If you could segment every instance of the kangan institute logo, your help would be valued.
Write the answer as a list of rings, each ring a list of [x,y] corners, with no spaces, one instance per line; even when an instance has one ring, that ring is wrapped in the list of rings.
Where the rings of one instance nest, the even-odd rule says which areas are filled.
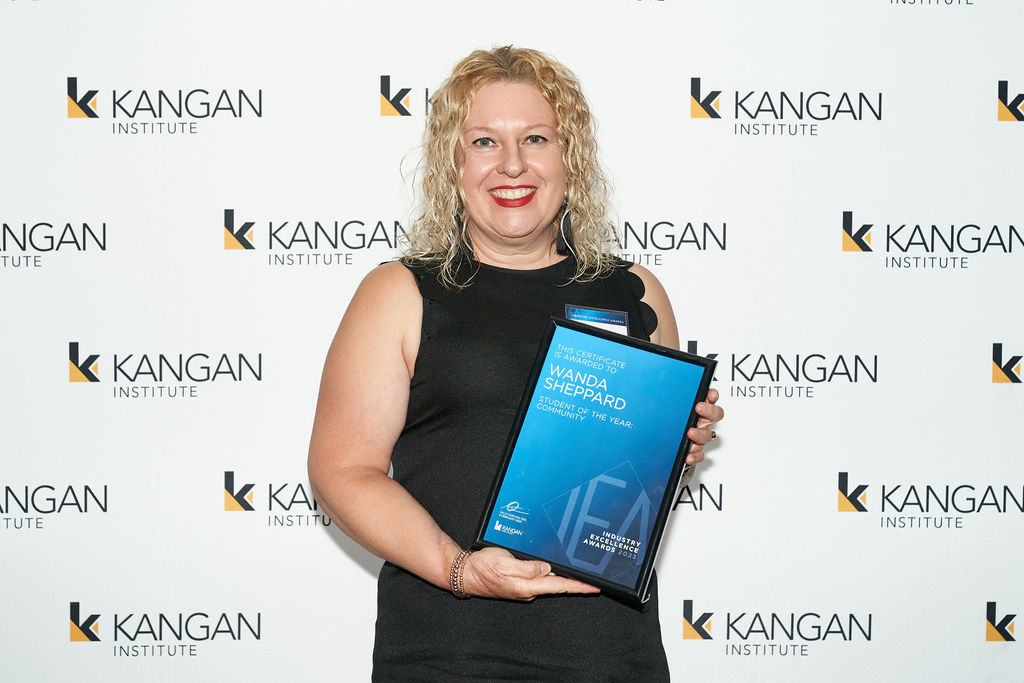
[[[698,77],[691,77],[691,118],[720,119],[720,99],[721,91],[717,90],[712,90],[705,96],[701,98],[701,79]]]
[[[864,224],[855,229],[854,224],[852,211],[843,211],[842,222],[842,250],[845,252],[871,252],[871,238],[870,231],[874,224]]]
[[[380,116],[411,116],[409,94],[412,88],[402,88],[392,95],[391,90],[390,75],[380,75]]]
[[[321,511],[308,483],[301,481],[270,482],[265,481],[258,484],[266,494],[259,497],[260,511],[266,510],[266,526],[271,527],[306,528],[331,526],[332,522],[327,514]],[[256,503],[254,492],[257,484],[252,482],[236,484],[236,473],[232,471],[224,471],[224,510],[228,512],[256,512]],[[238,519],[245,518],[248,522],[257,521],[258,517],[245,515]]]
[[[684,600],[683,607],[683,639],[696,640],[712,640],[710,632],[711,626],[711,618],[714,613],[708,612],[704,612],[695,620],[693,616],[693,600]]]
[[[224,507],[225,511],[254,511],[252,488],[256,485],[252,483],[243,484],[236,492],[234,481],[234,471],[224,471]]]
[[[91,90],[85,91],[80,97],[78,93],[78,85],[76,77],[67,77],[67,114],[68,118],[98,118],[97,101],[98,90]]]
[[[842,211],[842,248],[844,252],[862,253],[876,251],[882,253],[884,258],[878,265],[886,269],[903,270],[966,270],[972,259],[996,258],[992,254],[1020,255],[1024,246],[1024,233],[1012,223],[1002,225],[987,217],[979,217],[969,221],[951,221],[944,219],[908,220],[902,217],[871,223],[862,223],[854,218],[854,211]],[[872,230],[877,227],[882,237],[875,232],[875,246],[872,248]]]
[[[239,214],[235,209],[225,208],[221,220],[224,249],[236,251],[265,251],[268,266],[352,266],[357,255],[386,250],[393,253],[407,232],[399,220],[350,217],[346,218],[288,217],[268,220]],[[257,233],[262,243],[261,247],[256,245]],[[212,220],[209,226],[212,230],[216,221]]]
[[[246,221],[236,228],[235,225],[235,213],[233,209],[224,209],[224,248],[227,250],[252,250],[256,248],[253,242],[253,231],[254,221]]]
[[[1003,345],[1000,343],[993,343],[992,352],[992,383],[1022,383],[1022,374],[1021,367],[1022,355],[1013,355],[1004,361]]]
[[[99,354],[91,354],[82,359],[78,342],[69,342],[69,382],[99,382],[100,380],[98,376],[99,368],[98,364]]]
[[[848,476],[848,472],[838,472],[838,504],[837,508],[839,512],[867,512],[867,506],[866,508],[867,496],[866,491],[869,485],[865,484],[860,484],[851,490],[849,486]]]
[[[173,657],[197,657],[203,645],[218,646],[217,641],[262,640],[262,612],[248,613],[232,613],[209,610],[186,612],[165,612],[149,613],[134,609],[129,612],[112,611],[105,628],[114,657],[128,658]],[[70,642],[100,642],[99,614],[83,615],[79,602],[70,602]]]
[[[98,620],[100,615],[96,614],[89,615],[85,620],[81,620],[80,607],[80,603],[76,602],[70,602],[70,642],[99,642],[100,638],[98,634],[99,630]]]
[[[1001,618],[997,617],[996,602],[987,602],[986,607],[986,641],[991,642],[1014,642],[1014,619],[1017,614],[1007,614]]]
[[[1024,93],[1017,94],[1011,102],[1009,95],[1008,81],[1002,80],[998,82],[998,121],[1020,122],[1024,121],[1024,110],[1022,110],[1022,104],[1024,104]]]
[[[852,91],[835,88],[820,88],[791,90],[752,88],[725,91],[703,87],[699,77],[690,77],[690,115],[692,119],[719,120],[732,119],[732,134],[747,136],[816,136],[834,122],[857,122],[882,121],[884,92]]]
[[[212,88],[207,85],[197,87],[173,89],[138,87],[124,88],[107,86],[93,89],[80,85],[77,76],[68,76],[66,94],[67,117],[75,119],[100,119],[98,103],[101,96],[105,101],[103,118],[109,120],[111,133],[117,135],[146,135],[153,134],[179,136],[198,134],[200,123],[208,119],[225,119],[262,118],[263,102],[263,88],[255,90]]]

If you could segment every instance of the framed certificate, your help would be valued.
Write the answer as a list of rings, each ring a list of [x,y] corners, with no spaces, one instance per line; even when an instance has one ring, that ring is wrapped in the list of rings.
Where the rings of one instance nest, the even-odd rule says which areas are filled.
[[[473,547],[502,546],[519,558],[549,561],[556,573],[579,579],[634,602],[646,602],[656,554],[690,443],[685,432],[698,421],[694,405],[705,398],[716,362],[565,319],[553,319],[542,344],[486,508]]]

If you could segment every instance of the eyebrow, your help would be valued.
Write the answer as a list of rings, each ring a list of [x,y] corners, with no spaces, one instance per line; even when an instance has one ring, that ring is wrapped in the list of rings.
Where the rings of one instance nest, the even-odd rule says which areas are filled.
[[[532,123],[525,126],[525,130],[533,130],[539,128],[549,128],[553,130],[557,128],[557,124],[543,123]],[[488,133],[493,132],[495,129],[488,126],[474,126],[466,129],[462,132],[465,134],[469,134],[476,131]]]

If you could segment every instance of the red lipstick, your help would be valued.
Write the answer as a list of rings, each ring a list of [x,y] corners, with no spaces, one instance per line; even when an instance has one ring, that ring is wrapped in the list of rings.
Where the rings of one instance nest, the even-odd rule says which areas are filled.
[[[519,185],[517,186],[500,186],[492,188],[488,191],[496,203],[503,208],[515,208],[525,206],[535,197],[537,187],[526,185]]]

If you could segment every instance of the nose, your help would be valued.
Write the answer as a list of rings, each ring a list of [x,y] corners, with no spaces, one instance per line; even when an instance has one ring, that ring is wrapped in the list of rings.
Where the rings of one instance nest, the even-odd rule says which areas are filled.
[[[519,145],[514,144],[505,146],[502,151],[501,163],[498,172],[513,178],[523,173],[525,169],[525,165]]]

